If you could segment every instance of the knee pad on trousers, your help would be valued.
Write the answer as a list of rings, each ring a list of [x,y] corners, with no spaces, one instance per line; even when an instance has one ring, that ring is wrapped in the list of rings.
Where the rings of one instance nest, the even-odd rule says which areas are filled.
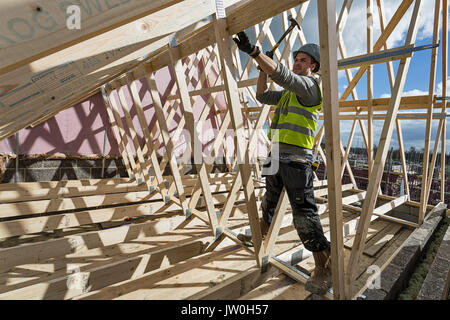
[[[329,248],[329,242],[323,234],[323,230],[320,224],[320,220],[309,217],[305,215],[294,214],[293,218],[294,226],[296,230],[306,249],[313,252],[321,251]]]

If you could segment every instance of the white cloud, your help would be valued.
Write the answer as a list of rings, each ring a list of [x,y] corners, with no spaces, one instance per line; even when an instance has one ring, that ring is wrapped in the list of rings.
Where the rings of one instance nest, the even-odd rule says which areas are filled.
[[[344,41],[346,45],[349,57],[367,52],[366,29],[366,19],[361,19],[361,17],[366,15],[366,1],[354,1],[344,31]],[[423,0],[421,9],[419,15],[419,28],[417,36],[418,40],[432,36],[434,20],[434,6],[435,0]],[[388,39],[388,47],[390,48],[404,45],[404,42],[409,28],[412,13],[415,1],[413,3],[398,24]],[[385,26],[386,26],[402,1],[400,0],[390,0],[384,2],[385,10]],[[373,13],[373,43],[375,43],[381,33],[379,18],[376,2],[374,0]]]
[[[363,54],[367,52],[366,37],[366,1],[353,1],[345,27],[343,31],[345,45],[348,57]],[[419,28],[417,36],[417,40],[425,39],[432,36],[434,21],[434,14],[435,0],[422,0],[422,5],[419,14]],[[319,43],[318,27],[317,20],[317,5],[316,1],[310,1],[306,15],[302,23],[302,29],[308,42]],[[413,2],[388,39],[388,47],[390,48],[404,45],[404,43],[410,24],[411,17],[415,2]],[[389,22],[393,15],[397,10],[403,0],[388,0],[384,2],[384,23],[385,27]],[[373,0],[373,45],[376,41],[381,33],[378,11],[376,1]],[[336,2],[336,15],[340,12],[343,0]]]
[[[444,94],[442,93],[443,87],[443,82],[441,81],[437,86],[435,91],[438,96],[442,96]],[[448,96],[450,92],[449,88],[450,82],[450,77],[448,77],[447,80],[447,90],[446,95]]]
[[[423,91],[418,89],[412,89],[414,90],[404,91],[402,95],[403,96],[414,96],[427,95],[428,93],[427,91]],[[383,93],[380,98],[390,98],[391,96],[391,94],[389,93]]]
[[[403,96],[413,96],[424,95],[428,95],[428,91],[423,91],[418,89],[414,89],[409,91],[404,91],[402,95]]]
[[[366,15],[366,1],[353,1],[345,27],[343,31],[344,43],[347,53],[347,57],[350,57],[363,54],[367,52],[367,35],[366,31],[367,25],[365,17]],[[435,0],[422,0],[422,6],[419,15],[419,28],[417,36],[417,40],[421,40],[432,36],[434,21],[434,12]],[[302,23],[302,29],[305,35],[307,42],[319,43],[318,27],[317,20],[317,5],[316,1],[311,1],[304,19]],[[387,43],[389,48],[403,46],[410,24],[411,17],[415,2],[413,2],[388,39]],[[402,0],[388,0],[384,2],[384,25],[386,26],[398,8]],[[381,33],[378,11],[376,1],[373,0],[373,44],[375,44]],[[341,0],[336,3],[337,16],[340,12],[343,0]],[[339,71],[338,76],[340,79],[345,77],[344,71]],[[341,58],[338,52],[338,58]]]
[[[428,91],[426,91],[418,89],[412,89],[414,90],[404,91],[402,95],[403,96],[413,96],[428,95]],[[435,94],[438,96],[442,96],[443,81],[439,82],[437,86],[436,85]],[[385,93],[381,95],[380,98],[387,98],[391,97],[391,94],[389,93]],[[447,82],[449,85],[450,83],[450,77],[448,77]],[[449,94],[449,90],[447,88],[447,95]]]

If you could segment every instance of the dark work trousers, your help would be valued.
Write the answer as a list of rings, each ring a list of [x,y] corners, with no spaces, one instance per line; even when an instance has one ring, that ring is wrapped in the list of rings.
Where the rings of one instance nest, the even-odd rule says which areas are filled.
[[[293,213],[293,222],[300,238],[306,249],[313,252],[321,251],[329,248],[330,244],[324,235],[323,229],[319,218],[318,211],[314,198],[313,181],[313,172],[310,162],[300,162],[284,161],[279,163],[279,167],[273,175],[266,176],[266,192],[263,198],[262,203],[263,219],[270,225],[280,196],[284,185],[287,192]]]

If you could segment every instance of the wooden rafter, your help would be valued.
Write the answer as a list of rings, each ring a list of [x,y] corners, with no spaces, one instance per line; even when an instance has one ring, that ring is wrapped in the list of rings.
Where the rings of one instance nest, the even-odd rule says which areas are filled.
[[[236,157],[238,163],[240,175],[236,176],[235,184],[240,186],[242,183],[247,203],[249,220],[253,238],[256,258],[259,266],[261,263],[261,244],[262,238],[259,226],[258,210],[255,197],[253,180],[252,179],[249,158],[249,154],[246,141],[242,137],[244,136],[242,115],[240,109],[240,105],[237,86],[234,76],[234,66],[232,62],[232,53],[229,41],[230,34],[228,32],[227,20],[223,18],[219,18],[214,20],[215,33],[222,64],[222,73],[224,80],[228,105],[230,111],[231,119],[235,135]]]
[[[431,183],[434,171],[434,162],[430,166],[430,172],[428,173],[429,154],[431,134],[431,123],[433,119],[433,114],[432,109],[435,84],[437,67],[437,58],[438,48],[436,47],[432,49],[431,57],[430,72],[429,87],[428,102],[426,126],[424,152],[423,161],[422,182],[422,186],[426,186]],[[439,25],[441,14],[440,15],[441,1],[435,1],[433,35],[433,43],[437,43],[439,38]],[[419,215],[419,224],[421,224],[424,218],[426,209],[426,205],[428,202],[429,189],[425,187],[421,189],[421,195],[420,199],[422,206]],[[436,140],[435,151],[433,154],[433,162],[436,159],[435,154],[437,150],[437,144],[440,134],[440,130],[442,127],[442,120],[441,118],[439,129],[436,135]]]
[[[176,46],[169,51],[173,64],[174,74],[179,92],[181,104],[183,108],[183,115],[186,120],[186,126],[190,132],[190,147],[194,154],[196,153],[201,145],[199,139],[200,134],[195,128],[195,123],[193,111],[185,79],[181,61],[178,57],[179,54]],[[202,163],[196,166],[197,168],[197,172],[200,182],[204,199],[205,199],[209,222],[211,229],[215,237],[218,226],[218,221],[213,202],[212,196],[209,188],[210,182],[208,178],[207,166],[203,160]],[[189,210],[195,210],[195,207],[190,207]],[[195,162],[198,159],[194,159]]]
[[[346,297],[351,298],[353,294],[351,285],[352,285],[358,263],[362,253],[369,224],[375,204],[383,170],[391,137],[396,115],[398,111],[399,104],[411,58],[401,59],[395,82],[393,95],[391,99],[390,106],[383,128],[375,159],[373,173],[369,182],[367,190],[367,196],[363,204],[362,211],[362,217],[358,224],[358,230],[352,250],[346,274],[347,290]],[[419,10],[422,2],[418,0],[415,4],[405,44],[414,43],[417,34],[418,26],[418,21]]]
[[[258,197],[263,193],[263,179],[256,159],[258,143],[270,144],[262,130],[269,123],[275,107],[258,103],[254,87],[258,80],[249,76],[257,65],[250,57],[244,64],[236,45],[228,39],[235,33],[250,28],[260,46],[265,41],[270,45],[275,44],[274,15],[280,14],[284,31],[288,26],[287,15],[291,14],[301,25],[310,1],[278,0],[224,1],[227,18],[217,17],[214,1],[187,0],[183,2],[162,1],[164,9],[141,18],[144,23],[168,13],[164,21],[189,4],[208,4],[191,17],[184,15],[179,25],[157,23],[148,30],[146,41],[125,46],[119,32],[127,36],[136,21],[122,19],[120,28],[103,33],[111,38],[105,47],[116,45],[124,50],[108,63],[102,60],[97,67],[62,89],[68,90],[78,83],[85,82],[68,98],[58,95],[63,91],[49,90],[45,99],[38,97],[26,102],[23,110],[7,110],[0,122],[0,137],[4,137],[30,124],[36,125],[96,91],[100,85],[111,127],[130,179],[115,181],[113,185],[83,187],[81,191],[69,186],[57,194],[24,190],[14,193],[2,190],[0,198],[1,217],[10,219],[30,215],[22,220],[0,222],[0,234],[10,236],[60,229],[125,218],[129,212],[137,217],[146,216],[148,212],[181,211],[187,218],[196,217],[211,229],[212,241],[206,251],[212,251],[226,239],[243,245],[229,227],[238,203],[244,201],[255,248],[243,248],[256,259],[258,268],[269,263],[300,282],[306,279],[275,258],[277,238],[286,222],[289,205],[285,190],[280,197],[268,235],[263,242],[259,226],[260,204]],[[395,51],[414,48],[420,0],[403,0],[386,26],[383,0],[376,0],[380,21],[381,35],[373,45],[373,26],[374,0],[366,0],[367,34],[367,53],[356,57],[348,57],[344,40],[344,30],[353,0],[345,0],[336,18],[334,1],[318,0],[324,109],[321,118],[325,122],[316,134],[314,155],[322,157],[328,180],[314,182],[314,186],[325,187],[315,192],[320,215],[328,212],[332,247],[334,297],[328,293],[326,298],[355,298],[357,281],[359,263],[364,252],[375,252],[377,248],[368,250],[364,249],[371,222],[378,219],[417,229],[429,208],[427,204],[440,143],[441,147],[441,199],[444,199],[446,112],[446,99],[439,101],[434,93],[438,48],[432,49],[429,94],[423,96],[401,97],[412,53],[390,56]],[[409,204],[410,194],[401,123],[401,119],[421,119],[426,121],[425,154],[428,159],[433,119],[440,119],[430,163],[424,161],[419,219],[417,223],[388,215],[394,208]],[[63,57],[72,57],[78,64],[84,59],[81,52],[68,53],[69,47],[55,53],[51,47],[48,52],[28,53],[30,57],[5,66],[0,66],[0,89],[12,89],[8,79],[24,79],[34,74],[20,65],[29,58],[44,71]],[[397,130],[405,194],[396,198],[382,197],[379,193],[384,166],[394,126]],[[369,157],[369,184],[366,191],[358,190],[348,158],[358,124],[361,130]],[[186,163],[177,163],[175,147],[185,129],[192,138],[187,147],[202,156],[193,159],[197,174],[187,177],[183,175]],[[377,98],[373,96],[373,68],[374,63],[386,63],[392,98]],[[413,2],[414,8],[405,45],[397,48],[387,48],[387,40]],[[283,50],[276,49],[274,59],[292,67],[291,53],[296,42],[308,43],[303,30],[297,28],[285,39]],[[156,121],[147,124],[137,82],[142,77],[147,84],[152,98]],[[174,81],[167,89],[168,98],[163,102],[156,85],[155,71],[168,66]],[[202,151],[203,124],[209,116],[214,117],[216,131],[208,152]],[[229,173],[221,175],[211,174],[213,163],[223,149]],[[340,140],[339,120],[353,120],[345,151]],[[447,33],[443,32],[443,97],[447,95]],[[374,156],[373,122],[380,119],[385,121],[377,152]],[[49,218],[48,223],[37,217],[55,210],[80,210],[80,200],[86,206],[85,210]],[[132,201],[148,201],[148,203],[123,206],[130,211],[87,208],[103,205],[122,205]],[[337,89],[339,68],[344,70],[349,85],[339,98]],[[354,235],[348,266],[344,264],[344,236]],[[365,72],[367,76],[367,99],[359,99],[356,87]],[[441,0],[436,0],[433,43],[437,43]],[[69,48],[88,47],[98,39],[96,34],[89,34],[83,41]],[[359,218],[346,223],[343,208],[359,214]],[[443,29],[447,30],[447,0],[443,0]],[[342,178],[346,168],[352,183],[342,186]],[[92,60],[102,53],[101,47],[92,47]],[[199,104],[202,109],[196,120],[193,107]],[[395,77],[393,59],[401,60]],[[61,199],[69,189],[74,199]],[[162,175],[168,165],[172,173],[171,177]],[[235,134],[233,143],[228,139],[230,128]],[[143,134],[144,144],[139,144],[138,132]],[[158,160],[157,151],[165,147],[162,157]],[[223,94],[227,105],[224,109],[220,98]],[[133,123],[133,107],[139,122]],[[16,203],[19,196],[30,202]],[[354,63],[341,67],[337,64],[349,61]],[[320,147],[325,134],[326,150]],[[356,193],[342,198],[343,191]],[[212,15],[210,23],[200,19]],[[380,197],[387,203],[376,206]],[[133,104],[126,99],[130,90]],[[359,67],[355,76],[349,69]],[[35,107],[36,113],[29,114],[30,107]],[[186,219],[180,226],[188,224],[192,219]],[[269,82],[270,88],[275,90],[275,83]],[[354,203],[363,201],[362,209]],[[389,56],[379,59],[380,52]],[[342,57],[338,62],[336,48]],[[418,114],[417,109],[427,110]]]
[[[327,116],[324,120],[326,147],[328,191],[331,233],[330,237],[331,245],[332,272],[333,280],[333,290],[335,299],[342,299],[345,295],[345,284],[342,223],[342,202],[341,179],[341,158],[339,121],[337,117],[339,113],[338,96],[337,65],[337,49],[335,1],[319,0],[318,5],[319,32],[320,38],[322,79],[323,87],[323,104],[324,112]]]

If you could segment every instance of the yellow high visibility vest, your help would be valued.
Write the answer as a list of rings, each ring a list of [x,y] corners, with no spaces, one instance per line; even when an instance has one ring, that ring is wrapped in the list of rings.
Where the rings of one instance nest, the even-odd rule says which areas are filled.
[[[279,142],[298,146],[303,148],[312,149],[314,145],[314,134],[317,128],[317,123],[319,116],[319,112],[322,107],[322,98],[317,106],[305,107],[299,102],[295,93],[286,90],[279,101],[276,108],[269,131],[268,136],[274,143]]]

